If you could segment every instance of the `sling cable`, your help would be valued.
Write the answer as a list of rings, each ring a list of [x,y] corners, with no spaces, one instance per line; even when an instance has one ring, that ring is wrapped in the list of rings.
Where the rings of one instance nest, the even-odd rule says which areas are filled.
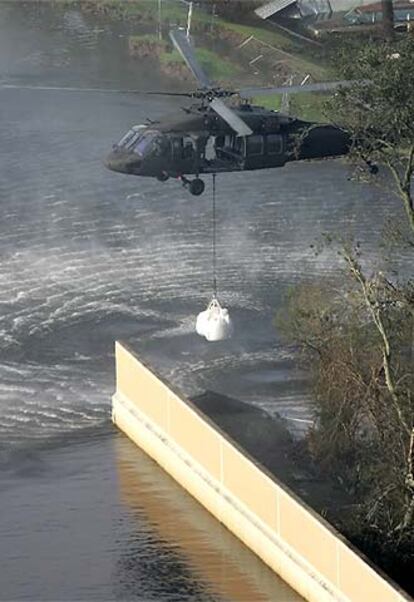
[[[233,331],[233,325],[228,310],[220,305],[217,296],[217,250],[216,252],[217,241],[216,230],[217,230],[216,207],[216,175],[214,172],[212,175],[212,261],[213,293],[212,298],[206,310],[202,312],[197,316],[196,327],[196,331],[200,336],[204,336],[209,342],[214,342],[230,338]]]

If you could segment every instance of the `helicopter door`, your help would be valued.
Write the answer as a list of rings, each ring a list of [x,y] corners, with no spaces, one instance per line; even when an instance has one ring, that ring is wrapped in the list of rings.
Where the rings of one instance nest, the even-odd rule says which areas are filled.
[[[246,137],[246,158],[245,169],[257,169],[266,166],[265,159],[265,155],[264,136],[262,135],[253,134]]]
[[[189,136],[174,136],[172,139],[173,159],[174,165],[178,173],[191,173],[195,164],[197,155],[195,142],[193,138]]]
[[[240,160],[244,159],[246,155],[246,137],[238,136],[234,136],[233,143],[233,148],[235,152],[240,158]]]
[[[182,155],[183,141],[181,137],[173,137],[172,139],[173,159],[177,161],[181,159]]]
[[[286,158],[284,137],[279,134],[269,134],[265,137],[266,139],[265,158],[265,166],[271,167],[276,166],[284,165]]]
[[[239,165],[243,162],[246,153],[245,138],[241,136],[236,136],[227,134],[226,136],[221,135],[215,138],[215,150],[217,158],[225,161]]]

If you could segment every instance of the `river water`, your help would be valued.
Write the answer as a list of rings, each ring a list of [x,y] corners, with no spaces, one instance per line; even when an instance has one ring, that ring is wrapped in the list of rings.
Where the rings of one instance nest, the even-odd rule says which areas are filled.
[[[113,340],[126,339],[164,374],[190,395],[208,388],[241,398],[284,417],[294,433],[300,431],[311,417],[303,376],[293,365],[291,353],[280,340],[272,322],[286,290],[293,284],[338,272],[338,261],[328,253],[315,257],[308,246],[324,231],[351,232],[362,240],[366,258],[374,261],[379,227],[387,214],[396,211],[396,203],[375,189],[349,182],[347,167],[340,161],[298,164],[279,170],[218,177],[218,269],[220,298],[230,309],[237,329],[233,340],[211,346],[194,333],[195,316],[207,305],[211,292],[211,181],[203,197],[192,197],[174,181],[163,183],[106,172],[101,160],[130,125],[161,115],[180,105],[178,100],[112,92],[79,90],[75,88],[146,89],[174,89],[174,82],[161,76],[154,62],[127,58],[126,42],[129,26],[45,3],[0,2],[0,231],[0,555],[2,600],[53,600],[228,601],[295,600],[300,599],[109,424],[110,398],[114,388]],[[36,86],[73,88],[36,90]]]

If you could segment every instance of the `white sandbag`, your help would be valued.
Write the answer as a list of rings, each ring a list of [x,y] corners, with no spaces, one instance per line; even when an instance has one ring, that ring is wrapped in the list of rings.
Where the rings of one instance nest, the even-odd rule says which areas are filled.
[[[206,310],[198,314],[196,322],[196,331],[200,336],[204,336],[207,331],[208,325],[208,311]]]
[[[206,310],[202,312],[197,316],[196,327],[196,331],[200,336],[204,336],[207,340],[211,342],[223,340],[231,337],[233,330],[232,322],[227,309],[221,307],[217,299],[213,298]]]

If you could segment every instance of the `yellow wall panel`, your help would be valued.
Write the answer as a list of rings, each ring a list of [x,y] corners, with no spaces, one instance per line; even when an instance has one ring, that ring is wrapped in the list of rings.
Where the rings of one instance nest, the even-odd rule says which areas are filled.
[[[397,599],[395,590],[387,585],[381,577],[368,567],[366,563],[359,558],[350,550],[343,545],[339,545],[339,565],[340,569],[339,578],[342,591],[348,596],[350,600],[357,602],[395,602]]]
[[[336,584],[337,580],[337,571],[336,540],[332,533],[325,528],[311,513],[305,510],[293,499],[284,492],[281,492],[279,497],[280,509],[280,536],[291,546],[328,579],[331,583]]]
[[[229,444],[223,443],[223,485],[271,528],[276,530],[277,526],[276,485],[272,483],[268,477],[257,468],[237,450]]]
[[[175,396],[170,396],[170,415],[169,434],[177,444],[182,447],[216,479],[220,481],[220,461],[219,434],[211,428],[193,411],[182,402],[176,399]]]
[[[167,420],[168,412],[167,407],[169,391],[165,385],[160,381],[148,370],[131,354],[125,349],[118,345],[116,357],[117,359],[116,367],[117,391],[123,395],[135,406],[164,430],[167,430]]]

